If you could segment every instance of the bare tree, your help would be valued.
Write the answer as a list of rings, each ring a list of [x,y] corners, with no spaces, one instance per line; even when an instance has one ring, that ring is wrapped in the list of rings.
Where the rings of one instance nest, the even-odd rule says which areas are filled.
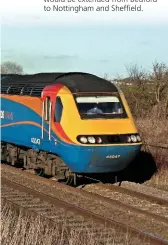
[[[21,65],[20,65],[15,62],[7,61],[8,62],[3,62],[1,65],[1,74],[23,74],[23,69]]]
[[[139,87],[143,87],[144,82],[146,79],[147,75],[145,71],[144,71],[142,67],[139,67],[139,66],[135,64],[136,65],[126,65],[126,69],[129,77],[128,78],[130,81],[131,82]]]
[[[155,93],[157,104],[158,102],[159,104],[163,97],[163,92],[164,94],[166,90],[167,92],[168,84],[168,67],[163,63],[158,63],[157,60],[154,64],[153,62],[153,70],[151,78],[152,82],[153,81],[155,88]]]
[[[153,64],[153,70],[150,78],[153,84],[154,91],[156,104],[155,108],[156,108],[158,116],[161,117],[167,118],[168,116],[168,68],[166,65],[166,64],[155,61]]]

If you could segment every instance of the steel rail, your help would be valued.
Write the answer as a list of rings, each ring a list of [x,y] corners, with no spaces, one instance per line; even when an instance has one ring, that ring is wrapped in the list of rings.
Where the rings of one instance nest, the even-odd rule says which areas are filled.
[[[98,183],[99,184],[96,184],[102,188],[110,190],[114,192],[116,191],[117,192],[130,195],[134,197],[136,197],[142,200],[142,199],[148,201],[164,206],[167,206],[168,208],[168,200],[162,199],[164,198],[157,197],[153,195],[150,195],[140,192],[130,189],[120,186],[112,185],[113,184],[108,184]]]
[[[168,147],[166,146],[152,145],[154,144],[143,143],[144,147],[145,146],[153,147],[163,149],[168,149]]]
[[[123,203],[120,201],[107,197],[103,196],[99,194],[87,191],[84,190],[83,194],[86,196],[87,196],[87,192],[88,193],[93,196],[93,198],[97,199],[98,200],[103,201],[112,205],[114,205],[121,208],[126,210],[127,211],[131,211],[137,214],[139,214],[147,216],[150,218],[154,219],[160,222],[163,222],[168,224],[168,218],[164,217],[154,213],[152,213],[148,211],[132,206],[128,204]]]
[[[78,207],[78,206],[59,199],[59,198],[54,197],[42,193],[29,187],[19,184],[14,181],[9,180],[2,177],[1,180],[2,185],[4,184],[12,188],[28,193],[36,198],[38,198],[37,197],[43,201],[45,200],[49,203],[54,204],[52,205],[58,206],[77,214],[82,216],[88,219],[92,219],[95,223],[96,222],[103,224],[107,227],[110,228],[110,227],[119,229],[121,231],[125,232],[129,232],[133,235],[136,236],[141,239],[145,239],[145,238],[152,244],[156,244],[160,245],[160,244],[164,245],[168,244],[168,241],[160,238],[151,234],[144,232],[130,226],[124,224],[120,222],[105,217],[101,215],[96,214],[84,208]]]

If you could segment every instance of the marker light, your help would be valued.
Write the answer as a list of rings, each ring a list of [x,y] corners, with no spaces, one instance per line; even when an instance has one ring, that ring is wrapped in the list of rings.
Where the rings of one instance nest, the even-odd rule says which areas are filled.
[[[100,144],[101,142],[102,144],[102,139],[99,137],[96,138],[96,143]]]

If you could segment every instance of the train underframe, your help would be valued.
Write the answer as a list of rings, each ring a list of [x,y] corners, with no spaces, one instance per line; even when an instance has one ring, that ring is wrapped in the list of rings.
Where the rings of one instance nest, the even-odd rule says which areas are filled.
[[[11,144],[5,142],[1,142],[1,162],[7,163],[8,164],[12,166],[19,167],[25,170],[34,170],[37,175],[42,176],[48,176],[53,177],[59,182],[61,182],[67,185],[71,185],[76,186],[76,174],[71,172],[67,166],[65,164],[62,159],[55,155],[42,151],[37,151],[33,149],[23,147]]]

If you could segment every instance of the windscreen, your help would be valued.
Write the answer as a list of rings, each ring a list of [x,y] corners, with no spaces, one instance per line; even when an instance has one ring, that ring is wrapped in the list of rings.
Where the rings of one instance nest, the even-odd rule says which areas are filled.
[[[126,117],[126,114],[121,101],[119,97],[114,95],[110,95],[112,96],[82,96],[76,97],[76,101],[79,112],[82,118],[100,118],[104,117],[109,118],[121,118]]]

